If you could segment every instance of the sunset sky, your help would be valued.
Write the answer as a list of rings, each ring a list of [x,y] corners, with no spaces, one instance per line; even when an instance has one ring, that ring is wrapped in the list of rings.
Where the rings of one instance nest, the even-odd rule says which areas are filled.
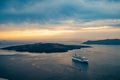
[[[96,39],[115,38],[120,38],[120,0],[0,0],[0,40],[36,40],[41,41],[48,40],[56,40],[75,41],[92,39]]]

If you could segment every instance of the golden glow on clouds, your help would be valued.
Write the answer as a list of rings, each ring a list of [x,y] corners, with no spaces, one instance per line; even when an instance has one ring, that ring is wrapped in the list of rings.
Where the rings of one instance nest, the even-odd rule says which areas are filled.
[[[89,27],[83,28],[81,29],[90,30],[100,30],[103,29],[101,30],[105,29],[109,29],[111,27],[105,26],[101,27]]]
[[[69,30],[55,30],[57,31],[51,30],[24,30],[22,31],[14,31],[0,32],[0,36],[2,36],[0,38],[3,39],[16,39],[14,40],[20,39],[18,40],[27,39],[35,39],[33,38],[42,39],[47,39],[55,37],[61,35],[68,34],[69,33],[70,34],[74,32],[75,31]]]
[[[56,25],[50,24],[41,25],[39,24],[30,24],[26,23],[22,24],[6,24],[0,25],[0,39],[11,40],[56,40],[54,39],[59,40],[61,39],[66,40],[64,39],[69,40],[90,39],[108,38],[120,38],[120,28],[116,27],[108,26],[99,26],[95,27],[87,26],[89,27],[85,26],[83,28],[82,24],[81,26],[76,26],[72,24],[75,23],[71,20],[69,21],[63,22],[66,24],[54,24]],[[89,23],[89,25],[92,24],[94,23]],[[101,23],[103,23],[102,21]]]
[[[84,30],[85,32],[89,31],[92,32],[90,31],[95,32],[116,32],[114,31],[120,32],[120,28],[117,28],[109,26],[104,26],[100,27],[89,27],[81,28],[83,32]]]

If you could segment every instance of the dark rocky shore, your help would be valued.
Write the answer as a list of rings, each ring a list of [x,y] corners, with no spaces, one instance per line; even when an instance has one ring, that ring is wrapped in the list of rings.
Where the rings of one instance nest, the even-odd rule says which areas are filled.
[[[91,44],[104,45],[120,45],[120,39],[106,39],[104,40],[89,40],[85,42],[82,43],[84,44]]]
[[[91,46],[74,45],[67,45],[55,43],[35,43],[33,44],[20,45],[5,47],[0,49],[7,50],[11,50],[21,52],[30,52],[41,53],[45,52],[46,53],[62,52],[67,52],[69,50],[78,49],[83,48],[87,48]]]

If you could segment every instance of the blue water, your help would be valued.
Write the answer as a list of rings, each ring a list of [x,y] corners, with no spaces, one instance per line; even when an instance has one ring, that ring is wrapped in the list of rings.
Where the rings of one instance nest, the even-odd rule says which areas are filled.
[[[96,45],[92,45],[92,48],[86,48],[75,50],[70,51],[63,53],[34,53],[22,52],[8,51],[0,50],[0,79],[3,78],[10,80],[120,80],[120,46],[116,46]],[[89,63],[87,64],[77,63],[72,61],[71,58],[72,54],[76,51],[79,55],[87,57],[89,59]]]

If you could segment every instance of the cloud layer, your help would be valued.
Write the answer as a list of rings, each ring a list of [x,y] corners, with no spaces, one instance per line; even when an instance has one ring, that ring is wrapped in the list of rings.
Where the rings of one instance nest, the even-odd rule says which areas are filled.
[[[120,1],[118,0],[0,0],[0,23],[17,23],[30,22],[28,23],[34,22],[32,23],[36,22],[41,24],[50,23],[56,24],[56,20],[58,21],[57,23],[59,23],[59,21],[66,20],[72,20],[77,21],[81,20],[86,22],[95,20],[112,19],[120,19],[120,15],[119,17],[120,11]]]
[[[28,40],[31,39],[49,39],[53,40],[58,39],[59,41],[62,37],[63,40],[75,40],[83,38],[84,39],[88,39],[107,38],[120,38],[120,0],[0,0],[0,39],[8,39],[12,40],[17,39],[15,40],[24,39]]]

